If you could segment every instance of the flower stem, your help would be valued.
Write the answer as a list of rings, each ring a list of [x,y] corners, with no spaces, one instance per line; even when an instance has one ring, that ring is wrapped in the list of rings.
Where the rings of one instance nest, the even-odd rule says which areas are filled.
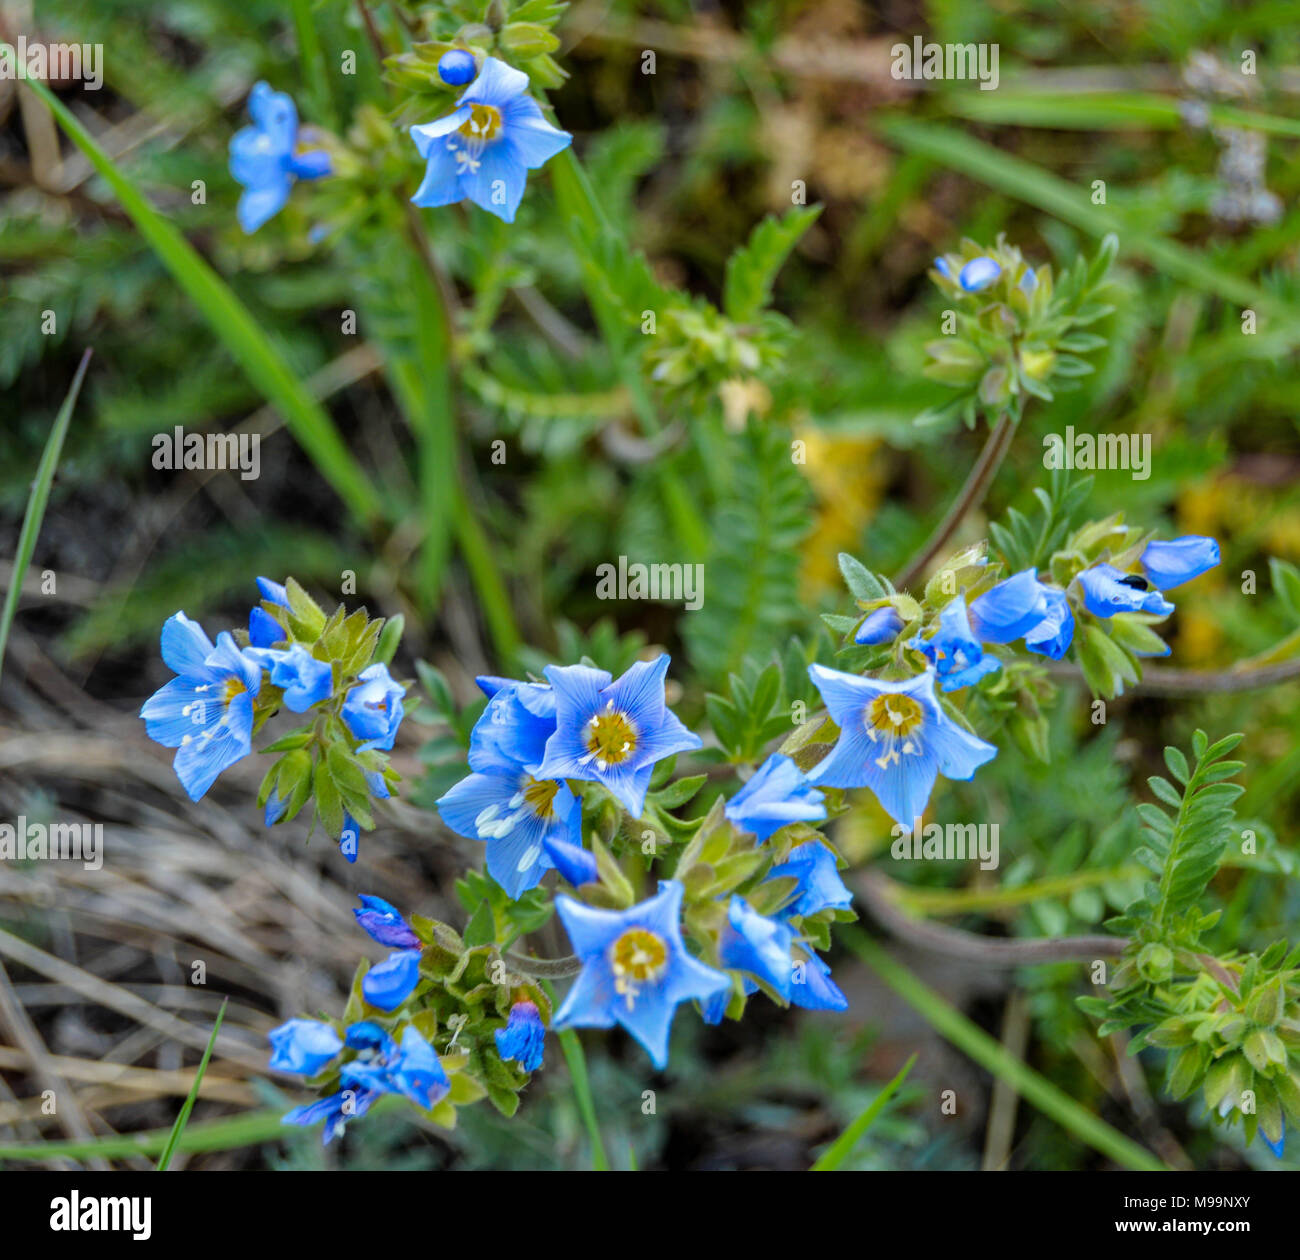
[[[921,550],[907,563],[894,580],[896,589],[905,590],[920,576],[957,530],[968,513],[981,504],[1014,436],[1017,421],[1009,411],[1004,414],[991,434],[960,492]]]

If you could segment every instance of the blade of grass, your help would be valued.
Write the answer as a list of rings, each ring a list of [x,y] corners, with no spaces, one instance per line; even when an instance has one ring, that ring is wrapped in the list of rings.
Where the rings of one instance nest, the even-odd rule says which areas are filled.
[[[840,934],[846,945],[936,1029],[947,1040],[995,1076],[1009,1083],[1032,1105],[1089,1146],[1126,1168],[1145,1171],[1165,1171],[1165,1164],[1072,1099],[1068,1095],[1011,1054],[994,1038],[979,1028],[895,960],[859,928],[846,928]]]
[[[1002,90],[996,93],[956,93],[944,98],[944,109],[951,115],[985,123],[1063,129],[1102,130],[1158,130],[1179,129],[1185,126],[1179,101],[1156,94],[1134,93],[1061,93],[1045,94]],[[1290,137],[1300,137],[1300,121],[1231,107],[1211,104],[1206,106],[1206,118],[1214,126],[1235,127]]]
[[[812,1166],[811,1171],[833,1171],[839,1168],[858,1142],[863,1137],[908,1076],[916,1061],[917,1055],[913,1054],[900,1071],[884,1088]]]
[[[306,88],[306,100],[316,116],[334,122],[328,81],[325,66],[325,59],[312,11],[311,0],[291,0],[292,14]]]
[[[12,567],[10,585],[0,617],[0,670],[2,670],[7,639],[20,599],[23,580],[36,544],[64,440],[71,418],[93,351],[88,348],[83,355],[63,403],[53,423],[32,485]]]
[[[166,1171],[174,1152],[186,1126],[208,1065],[215,1042],[224,1018],[228,998],[223,998],[213,1029],[197,1070],[194,1082],[173,1126],[167,1143],[162,1152],[156,1168],[158,1172]]]
[[[1118,235],[1122,253],[1143,258],[1173,279],[1219,296],[1239,306],[1265,312],[1294,324],[1295,312],[1251,281],[1203,261],[1196,253],[1178,243],[1137,230],[1112,207],[1093,205],[1084,191],[1033,164],[984,143],[961,130],[896,116],[875,118],[873,125],[882,137],[906,151],[921,154],[1019,200],[1054,215],[1099,238],[1112,231]]]
[[[53,1158],[88,1159],[97,1156],[110,1159],[141,1155],[158,1155],[166,1148],[175,1126],[133,1134],[111,1135],[89,1141],[57,1141],[0,1145],[0,1161],[41,1161]],[[189,1152],[219,1151],[260,1144],[282,1135],[283,1108],[275,1108],[246,1112],[240,1115],[187,1126],[174,1149]]]
[[[138,230],[207,320],[260,393],[280,410],[293,436],[348,507],[364,523],[382,516],[381,502],[374,487],[344,443],[327,412],[307,391],[242,302],[192,247],[173,224],[153,208],[132,181],[123,174],[66,106],[40,81],[30,80],[28,85],[48,106],[65,132],[107,182]]]
[[[597,1171],[609,1171],[609,1165],[594,1106],[583,1048],[577,1034],[569,1028],[558,1034],[572,1080],[575,1097],[592,1145],[593,1168]]]

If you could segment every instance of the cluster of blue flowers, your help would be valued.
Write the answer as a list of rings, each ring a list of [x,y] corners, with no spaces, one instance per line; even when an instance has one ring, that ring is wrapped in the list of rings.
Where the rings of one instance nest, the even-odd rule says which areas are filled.
[[[167,620],[161,632],[162,661],[177,675],[146,701],[140,711],[150,739],[177,751],[172,765],[191,800],[201,800],[222,772],[251,753],[255,714],[268,716],[279,704],[297,714],[332,704],[356,743],[353,752],[391,751],[404,714],[404,689],[381,662],[366,667],[339,695],[337,667],[303,642],[296,642],[287,626],[289,601],[284,585],[260,576],[257,581],[263,602],[249,612],[248,645],[241,648],[230,631],[222,631],[214,646],[200,625],[179,611]],[[265,822],[270,827],[287,815],[291,800],[273,786],[265,803]],[[348,861],[356,861],[358,829],[355,819],[347,815],[339,842]],[[391,795],[381,770],[364,770],[364,776],[371,794],[382,799]],[[269,609],[285,609],[283,623]],[[279,691],[278,699],[268,699],[271,687]]]
[[[572,143],[572,136],[547,122],[538,103],[528,94],[529,76],[492,56],[477,57],[466,49],[452,49],[438,61],[438,74],[445,85],[465,88],[449,114],[409,129],[418,157],[425,162],[425,175],[411,201],[420,207],[440,207],[468,200],[507,222],[513,222],[525,190],[527,175]],[[245,233],[253,233],[285,206],[295,180],[316,180],[333,173],[334,165],[327,148],[307,148],[292,98],[260,81],[250,94],[249,109],[253,124],[235,134],[230,145],[230,173],[244,188],[236,214]]]

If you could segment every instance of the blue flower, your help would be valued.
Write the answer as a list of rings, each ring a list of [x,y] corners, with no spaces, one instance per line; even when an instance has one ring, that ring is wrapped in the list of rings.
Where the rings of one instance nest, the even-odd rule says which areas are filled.
[[[372,895],[359,895],[363,908],[353,910],[354,915],[362,928],[379,944],[395,949],[420,949],[423,943],[394,906],[382,898]]]
[[[1277,1158],[1282,1159],[1284,1154],[1286,1135],[1285,1119],[1283,1117],[1281,1130],[1277,1142],[1272,1141],[1261,1126],[1258,1131],[1263,1141]]]
[[[821,841],[809,841],[794,848],[785,863],[774,867],[768,873],[767,879],[793,877],[798,881],[791,900],[780,911],[782,919],[794,916],[809,917],[825,909],[846,909],[851,906],[852,895],[839,876],[836,855]]]
[[[1037,286],[1037,281],[1034,268],[1027,268],[1020,281],[1018,287],[1027,295],[1031,294]]]
[[[468,199],[508,223],[513,221],[524,192],[528,169],[537,169],[572,142],[571,135],[547,123],[538,104],[526,94],[528,76],[495,58],[485,56],[477,77],[460,98],[451,114],[430,123],[411,127],[411,135],[421,158],[427,162],[425,177],[411,202],[422,207],[439,207]]]
[[[292,1109],[282,1119],[281,1124],[309,1126],[324,1121],[323,1142],[326,1146],[335,1138],[342,1135],[348,1120],[364,1115],[380,1094],[375,1091],[348,1087],[315,1102]]]
[[[286,650],[256,647],[248,649],[248,655],[269,671],[271,684],[283,689],[285,705],[294,713],[302,713],[329,698],[332,692],[332,667],[328,662],[316,659],[302,644],[294,643]]]
[[[1162,592],[1173,589],[1199,576],[1220,563],[1220,549],[1217,541],[1207,536],[1187,535],[1168,541],[1153,541],[1147,544],[1139,560],[1151,584]]]
[[[494,1039],[501,1059],[517,1061],[524,1071],[533,1072],[542,1067],[544,1052],[544,1038],[545,1030],[537,1007],[532,1001],[522,1000],[512,1005],[506,1028],[495,1030]]]
[[[178,675],[148,699],[139,711],[151,740],[178,750],[172,765],[191,799],[197,801],[204,795],[222,771],[251,752],[254,698],[260,689],[261,671],[256,662],[238,648],[229,632],[220,633],[215,649],[198,624],[179,612],[168,619],[161,632],[161,652],[164,662]]]
[[[286,641],[287,633],[277,620],[260,606],[256,606],[250,610],[248,628],[251,647],[259,649],[269,649],[277,643]]]
[[[352,734],[362,742],[356,751],[363,752],[372,749],[391,751],[404,714],[404,688],[391,678],[387,666],[377,662],[358,674],[358,685],[349,690],[342,706],[342,717]]]
[[[386,1012],[391,1012],[401,1006],[415,989],[419,981],[420,949],[405,949],[392,952],[385,961],[369,969],[362,980],[362,995],[368,1004]]]
[[[294,179],[315,179],[332,173],[329,154],[323,150],[298,152],[298,116],[293,101],[287,94],[273,91],[264,81],[254,86],[249,99],[249,111],[255,125],[239,130],[231,140],[229,169],[234,178],[245,188],[238,203],[237,216],[245,233],[253,233],[285,205]]]
[[[994,259],[985,256],[974,259],[963,266],[958,278],[959,285],[968,292],[976,292],[985,288],[997,280],[1001,273],[1001,267]]]
[[[745,972],[764,982],[785,1001],[790,1001],[793,970],[791,960],[791,948],[795,938],[793,930],[783,921],[760,914],[741,897],[733,894],[728,906],[727,919],[719,935],[719,960],[724,967]],[[723,996],[722,1009],[725,1010],[727,995]]]
[[[680,919],[683,885],[676,880],[663,881],[657,896],[621,912],[591,908],[561,895],[556,900],[558,911],[583,968],[552,1023],[556,1030],[577,1026],[607,1028],[620,1023],[645,1049],[658,1069],[667,1066],[670,1027],[678,1004],[691,998],[705,1002],[731,985],[726,975],[699,962],[687,952],[681,936]]]
[[[663,654],[651,662],[638,661],[615,682],[607,672],[580,665],[565,667],[548,666],[544,672],[554,687],[556,704],[556,730],[547,741],[545,759],[537,771],[538,777],[596,781],[605,787],[633,817],[640,818],[654,765],[671,754],[702,747],[702,741],[685,727],[665,705],[664,680],[670,658]]]
[[[1080,573],[1077,579],[1083,592],[1085,608],[1096,617],[1107,618],[1122,612],[1142,612],[1162,617],[1173,611],[1174,605],[1166,599],[1141,576],[1126,574],[1105,562]]]
[[[436,1053],[413,1025],[404,1027],[399,1050],[385,1037],[386,1045],[381,1053],[357,1059],[341,1066],[341,1078],[344,1084],[358,1087],[359,1091],[373,1094],[390,1093],[399,1094],[424,1109],[430,1109],[450,1091],[450,1083]]]
[[[934,693],[935,677],[932,669],[902,682],[885,682],[836,671],[814,663],[808,670],[841,733],[833,751],[808,774],[811,782],[838,788],[870,787],[890,816],[909,827],[923,812],[938,773],[952,779],[970,779],[976,769],[996,755],[997,749],[956,724],[941,708]]]
[[[290,608],[286,586],[267,578],[258,576],[255,580],[263,600],[286,608]]]
[[[858,627],[854,637],[854,643],[861,645],[876,645],[892,641],[903,628],[904,623],[900,614],[892,605],[887,605],[874,611],[864,618]]]
[[[265,805],[264,822],[267,827],[275,825],[285,813],[290,802],[290,797],[280,797],[277,788],[272,788]]]
[[[269,1065],[272,1069],[310,1076],[314,1076],[340,1053],[344,1043],[330,1025],[317,1020],[293,1019],[272,1030],[268,1035],[273,1050]]]
[[[935,270],[945,278],[951,280],[953,279],[952,270],[945,257],[939,256],[935,258],[933,263]]]
[[[772,754],[725,806],[724,815],[741,830],[755,835],[759,843],[765,842],[777,829],[798,821],[813,822],[825,819],[824,794],[810,783],[792,759],[780,754]]]
[[[821,960],[806,942],[799,942],[799,947],[806,956],[805,960],[796,959],[794,963],[790,996],[791,1003],[804,1009],[842,1011],[848,1009],[849,1001],[832,979],[829,966]]]
[[[350,864],[354,864],[359,854],[359,842],[361,831],[359,824],[353,816],[345,811],[343,826],[339,839],[339,846],[340,852]]]
[[[575,888],[599,881],[598,866],[594,855],[579,844],[562,838],[557,834],[550,834],[541,842],[544,852],[560,875]]]
[[[472,53],[462,49],[453,49],[444,54],[438,62],[438,73],[443,82],[451,86],[464,86],[473,80],[478,72],[477,63]]]
[[[1035,568],[1022,571],[1004,580],[971,602],[968,610],[969,622],[973,634],[983,643],[1006,644],[1024,637],[1026,649],[1059,660],[1069,648],[1074,633],[1074,619],[1064,592],[1038,581]]]
[[[469,755],[471,774],[453,786],[435,805],[446,824],[458,834],[485,842],[487,870],[513,900],[538,884],[545,871],[555,865],[547,841],[562,841],[581,851],[581,803],[560,777],[546,777],[537,770],[555,728],[555,695],[551,688],[538,684],[479,679],[492,698],[472,731]]]
[[[996,657],[984,653],[980,642],[971,632],[964,597],[958,596],[945,607],[940,616],[939,626],[927,641],[916,635],[907,646],[922,653],[934,667],[939,678],[941,690],[948,692],[976,683],[981,678],[1000,669],[1001,663]]]

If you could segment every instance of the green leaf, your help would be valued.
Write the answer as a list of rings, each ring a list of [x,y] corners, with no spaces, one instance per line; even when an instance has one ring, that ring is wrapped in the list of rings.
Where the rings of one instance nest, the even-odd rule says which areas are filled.
[[[795,207],[782,217],[767,216],[754,229],[746,245],[737,250],[728,260],[724,288],[724,312],[735,323],[751,323],[769,302],[774,278],[799,240],[821,213],[821,206]]]
[[[862,1138],[909,1075],[918,1057],[913,1054],[898,1073],[822,1155],[814,1163],[810,1171],[833,1171],[839,1168],[857,1143]]]

